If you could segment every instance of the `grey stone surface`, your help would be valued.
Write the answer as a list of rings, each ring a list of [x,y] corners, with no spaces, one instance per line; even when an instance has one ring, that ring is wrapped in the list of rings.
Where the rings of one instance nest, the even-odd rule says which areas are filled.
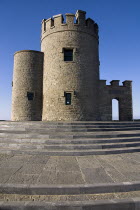
[[[100,163],[95,157],[90,157],[92,158],[88,157],[89,158],[85,157],[77,157],[77,160],[79,164],[80,168],[86,182],[87,183],[103,183],[114,182],[112,178],[107,174],[104,168]]]
[[[31,174],[35,174],[36,175],[41,173],[42,170],[43,172],[44,165],[45,164],[42,164],[38,163],[40,164],[35,163],[37,164],[33,163],[35,164],[27,163],[23,165],[23,166],[18,172],[22,174],[26,174],[30,175]]]
[[[6,183],[8,182],[12,184],[16,183],[19,184],[36,184],[37,180],[39,175],[33,174],[27,174],[29,175],[25,174],[18,173],[13,175],[8,179],[8,181]]]
[[[15,183],[7,184],[0,184],[0,193],[3,194],[9,194],[28,195],[57,195],[55,196],[64,195],[79,195],[83,194],[88,195],[99,194],[99,195],[103,193],[104,194],[111,193],[123,193],[128,192],[130,193],[131,191],[135,193],[137,191],[139,191],[140,193],[140,182],[124,182],[122,183],[108,183],[88,184],[54,184],[50,185],[46,184],[23,184],[25,183],[19,184],[13,184]]]
[[[47,171],[41,175],[37,181],[38,184],[56,184],[54,185],[61,184],[68,184],[66,183],[73,184],[82,184],[84,183],[84,179],[83,181],[82,176],[80,172],[75,172],[73,171],[69,172],[53,171],[54,172],[50,171]]]
[[[84,174],[85,180],[87,182],[91,184],[92,183],[99,183],[97,182],[104,183],[108,183],[113,182],[112,178],[108,176],[109,175],[105,173],[107,172],[102,168],[95,168],[93,169],[89,168],[85,168],[87,169],[82,169],[82,173]]]
[[[84,183],[81,173],[79,169],[79,166],[77,162],[76,158],[72,157],[64,157],[66,158],[60,157],[50,157],[50,158],[42,173],[38,180],[38,183],[51,184],[58,184],[56,183],[63,184],[67,184],[68,181],[71,184],[79,184]]]
[[[55,183],[64,184],[86,183],[87,184],[104,183],[108,182],[111,183],[115,182],[140,181],[140,166],[139,157],[140,153],[130,154],[128,159],[128,154],[114,155],[104,155],[81,157],[66,157],[64,156],[52,157],[37,155],[23,156],[25,155],[16,155],[12,157],[9,155],[11,161],[7,162],[8,155],[4,156],[1,162],[0,169],[0,177],[1,183],[20,183],[20,177],[21,175],[21,183],[30,183],[30,177],[35,177],[33,183],[44,183],[51,184]],[[138,157],[138,161],[136,160],[136,156]],[[13,178],[18,176],[19,178]]]
[[[125,154],[125,158],[129,159],[128,160],[128,161],[132,161],[130,160],[137,162],[135,163],[140,163],[140,154],[138,153],[132,153],[134,154],[129,155],[131,154]]]
[[[51,157],[50,161],[51,159],[53,162],[54,158],[57,163],[56,164],[56,170],[63,171],[68,171],[66,172],[73,171],[79,171],[79,166],[77,161],[75,157],[65,157],[63,160],[63,157]],[[52,162],[51,165],[54,165]],[[48,169],[47,165],[46,168],[47,169]]]
[[[138,198],[136,199],[117,200],[113,199],[114,200],[93,201],[89,201],[83,202],[79,201],[75,202],[56,202],[52,203],[46,202],[9,202],[10,203],[1,202],[0,205],[1,209],[3,210],[7,209],[12,210],[20,210],[25,209],[30,210],[34,209],[35,210],[39,210],[37,209],[44,210],[46,209],[49,210],[91,210],[95,209],[98,210],[137,210],[139,209],[140,201]]]

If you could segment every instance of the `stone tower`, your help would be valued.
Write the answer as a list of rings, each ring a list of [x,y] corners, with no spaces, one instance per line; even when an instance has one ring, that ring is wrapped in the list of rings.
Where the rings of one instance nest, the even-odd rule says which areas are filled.
[[[24,50],[22,51],[16,52],[14,56],[14,70],[12,86],[12,120],[14,121],[23,120],[41,120],[42,118],[42,98],[43,66],[43,53],[41,52],[28,50]]]
[[[65,23],[62,15],[57,15],[52,18],[42,20],[41,49],[42,52],[28,50],[16,52],[14,62],[14,68],[12,102],[12,120],[33,120],[56,121],[62,120],[67,121],[74,121],[83,120],[87,121],[98,120],[112,120],[112,99],[117,99],[119,102],[119,120],[132,120],[132,90],[131,81],[124,81],[122,86],[119,85],[119,80],[115,80],[111,81],[111,85],[106,85],[106,80],[99,80],[99,60],[98,45],[99,41],[98,34],[98,26],[91,18],[85,19],[86,12],[78,10],[75,15],[70,13],[66,14],[66,21]]]
[[[53,19],[43,20],[42,24],[42,28],[41,51],[44,52],[44,64],[43,87],[43,114],[42,116],[43,120],[96,120],[98,116],[98,100],[97,95],[99,83],[99,68],[98,45],[98,27],[93,20],[89,19],[85,20],[85,12],[78,10],[75,15],[73,14],[66,14],[66,23],[63,23],[63,17],[61,14],[53,17]],[[76,23],[74,23],[74,18],[76,15]],[[69,102],[66,100],[70,100],[69,104],[66,104]]]

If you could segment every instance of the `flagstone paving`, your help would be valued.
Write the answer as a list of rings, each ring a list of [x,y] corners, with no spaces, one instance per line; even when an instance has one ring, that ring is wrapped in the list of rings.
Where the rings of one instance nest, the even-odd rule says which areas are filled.
[[[140,181],[140,153],[128,153],[126,154],[100,155],[92,156],[57,156],[35,155],[16,155],[0,154],[0,183],[4,183],[27,184],[84,184],[107,183],[127,182],[136,181]]]

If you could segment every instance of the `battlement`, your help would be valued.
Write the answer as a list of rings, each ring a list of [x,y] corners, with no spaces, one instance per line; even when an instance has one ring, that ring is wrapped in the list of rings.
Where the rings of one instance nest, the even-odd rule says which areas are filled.
[[[85,25],[86,23],[86,12],[85,11],[77,10],[76,14],[75,15],[77,22],[79,25]]]
[[[121,83],[124,85],[121,85],[119,84],[120,80],[112,80],[110,83],[110,85],[106,85],[106,80],[100,80],[100,87],[106,87],[104,86],[113,87],[131,87],[132,85],[132,81],[130,80],[126,80]]]
[[[132,81],[130,80],[125,80],[123,83],[122,81],[123,85],[123,86],[128,87],[132,87]]]
[[[54,18],[44,19],[42,21],[42,39],[46,36],[53,33],[63,31],[69,30],[78,31],[91,34],[97,38],[98,38],[98,25],[93,21],[95,20],[89,19],[91,18],[86,19],[86,13],[85,11],[77,10],[76,14],[68,13],[65,14],[66,20],[66,22],[64,22],[64,19],[62,14],[59,14],[52,17]],[[76,22],[75,20],[76,17]]]
[[[119,85],[120,80],[113,80],[110,82],[111,86],[116,87],[120,86]]]

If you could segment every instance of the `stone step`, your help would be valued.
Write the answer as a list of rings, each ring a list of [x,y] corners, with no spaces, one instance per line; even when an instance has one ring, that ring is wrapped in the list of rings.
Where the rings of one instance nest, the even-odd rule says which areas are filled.
[[[127,143],[132,142],[132,143],[136,142],[140,142],[140,137],[136,137],[118,138],[110,138],[112,139],[106,138],[98,138],[100,139],[93,138],[77,140],[73,139],[69,140],[61,139],[29,139],[15,138],[13,139],[9,137],[10,138],[2,138],[1,136],[0,141],[0,143],[15,144],[15,143],[20,144],[25,144],[23,143],[32,144],[32,143],[39,144],[44,144],[49,145],[53,144],[54,145],[63,144],[67,145],[68,144],[75,144],[73,145],[79,144],[77,145],[84,144],[106,144],[115,143],[113,144],[122,143]]]
[[[11,122],[4,126],[11,125],[17,125],[14,127],[2,127],[0,131],[0,139],[1,153],[6,152],[18,153],[24,153],[33,154],[42,153],[48,155],[68,156],[69,155],[80,155],[113,154],[117,154],[121,153],[139,151],[140,145],[140,128],[135,126],[139,126],[139,124],[127,122],[125,123],[116,123],[113,125],[112,123],[82,122],[73,122],[69,123],[61,122],[52,122],[48,123],[40,122],[27,122],[17,123]],[[91,126],[119,126],[117,129],[112,127],[108,128],[99,127],[91,128]],[[85,129],[85,126],[89,126],[90,127]],[[17,126],[23,124],[23,127]],[[53,127],[44,127],[49,125]],[[36,127],[40,125],[39,129]],[[132,125],[134,127],[128,127]],[[16,130],[17,127],[20,130]]]
[[[10,161],[12,157],[16,156],[16,160],[20,160],[20,156],[32,157],[31,155],[39,159],[46,156],[50,161],[50,156],[84,156],[93,155],[109,155],[108,159],[115,156],[110,156],[112,154],[119,154],[140,152],[140,123],[126,122],[121,123],[119,122],[71,122],[67,123],[63,122],[0,122],[0,153],[1,157],[7,156],[8,153],[10,158],[4,162]],[[63,185],[46,185],[16,184],[18,180],[15,180],[14,184],[0,184],[0,199],[5,197],[5,199],[10,200],[9,198],[14,196],[19,199],[19,202],[8,202],[4,201],[0,202],[0,209],[13,209],[11,210],[20,209],[33,209],[62,210],[66,209],[73,210],[80,210],[103,209],[118,210],[133,209],[138,210],[140,206],[140,199],[136,197],[137,193],[135,192],[140,192],[140,182],[110,183],[87,184]],[[27,201],[28,197],[36,201],[33,202]],[[48,196],[49,201],[45,201],[43,196]],[[40,201],[42,202],[37,202],[37,195]],[[67,159],[65,157],[58,157],[59,158]],[[119,198],[127,198],[127,200],[121,199]],[[114,166],[114,162],[112,162],[112,167]],[[135,161],[135,167],[138,167]],[[7,170],[11,170],[10,166]],[[24,198],[25,202],[21,202]],[[60,202],[56,200],[60,198]],[[97,156],[92,157],[97,159]],[[102,156],[103,161],[105,156]],[[131,174],[133,171],[131,167]],[[126,161],[124,165],[125,168]],[[61,200],[63,196],[63,201]],[[70,158],[74,157],[66,157]]]
[[[54,132],[52,131],[57,132],[88,132],[105,131],[119,131],[136,130],[140,130],[140,125],[138,126],[139,125],[134,126],[135,125],[131,126],[100,126],[92,127],[94,126],[84,126],[80,127],[74,126],[68,126],[70,127],[65,126],[59,127],[60,126],[54,127],[36,127],[32,126],[24,127],[11,127],[13,126],[5,127],[0,126],[0,133],[7,132],[17,132],[21,133],[36,132],[41,133],[41,132],[45,133],[49,131]]]
[[[18,124],[18,127],[13,125],[0,125],[0,130],[19,130],[23,131],[31,129],[38,129],[36,130],[40,129],[44,130],[49,129],[85,129],[102,128],[107,128],[105,129],[109,128],[111,129],[114,128],[140,128],[140,124],[135,124],[129,125],[131,124],[123,125],[62,125],[64,126],[60,125],[45,125],[47,126],[41,125],[43,126],[39,125],[37,126],[33,124],[34,125],[23,125],[19,126]]]
[[[56,201],[52,202],[38,201],[28,201],[8,202],[0,202],[0,209],[3,210],[22,210],[20,209],[29,210],[95,210],[93,209],[100,210],[124,210],[139,210],[140,203],[140,199],[138,198],[131,198],[129,199],[113,199],[109,200],[93,201],[67,201],[61,202],[63,201],[58,202]]]
[[[135,191],[140,191],[140,183],[139,181],[136,181],[132,182],[112,183],[88,184],[84,184],[68,185],[48,185],[42,184],[44,185],[38,184],[34,185],[22,184],[0,184],[0,194],[10,194],[37,195],[69,195],[88,194],[108,193]]]
[[[20,148],[20,151],[17,147],[16,149],[10,148],[1,148],[0,150],[0,154],[23,154],[36,155],[40,155],[57,156],[78,156],[95,155],[99,155],[116,154],[127,153],[140,152],[140,147],[127,147],[125,148],[117,148],[99,149],[94,149],[82,150],[84,149],[76,150],[65,150],[67,149],[61,150],[56,150],[38,149],[32,149],[30,150],[26,148],[25,150],[25,148],[21,150]]]
[[[140,133],[139,132],[135,133],[130,133],[132,132],[124,133],[110,132],[102,133],[104,132],[98,133],[82,133],[78,134],[73,132],[67,134],[63,133],[50,133],[46,134],[28,133],[10,133],[2,132],[4,133],[0,133],[0,138],[9,138],[14,139],[12,138],[29,139],[48,139],[83,139],[100,138],[111,138],[132,137],[140,137]]]
[[[108,125],[113,126],[117,125],[119,126],[123,125],[125,126],[129,125],[127,126],[133,125],[131,126],[136,125],[140,125],[140,122],[112,122],[113,121],[109,122],[101,122],[101,121],[99,122],[95,121],[97,122],[90,121],[92,122],[85,121],[87,122],[82,121],[72,122],[44,122],[40,121],[38,122],[34,121],[20,122],[9,122],[11,121],[7,122],[8,121],[4,122],[0,122],[0,126],[5,126],[9,127],[10,126],[15,126],[15,128],[18,124],[19,127],[30,126],[42,127],[43,125],[43,127],[52,126],[56,127],[59,126],[91,126],[89,125],[94,126],[110,126]]]
[[[83,150],[92,149],[96,150],[97,149],[101,149],[116,148],[134,147],[139,147],[140,145],[140,140],[139,142],[123,143],[119,143],[115,144],[111,143],[107,144],[82,144],[78,145],[72,144],[64,144],[50,145],[42,144],[24,143],[19,143],[21,144],[13,143],[8,143],[10,144],[4,143],[0,143],[0,147],[4,149],[4,148],[15,149],[29,149],[29,150],[33,149],[42,150],[40,149],[53,150]]]

